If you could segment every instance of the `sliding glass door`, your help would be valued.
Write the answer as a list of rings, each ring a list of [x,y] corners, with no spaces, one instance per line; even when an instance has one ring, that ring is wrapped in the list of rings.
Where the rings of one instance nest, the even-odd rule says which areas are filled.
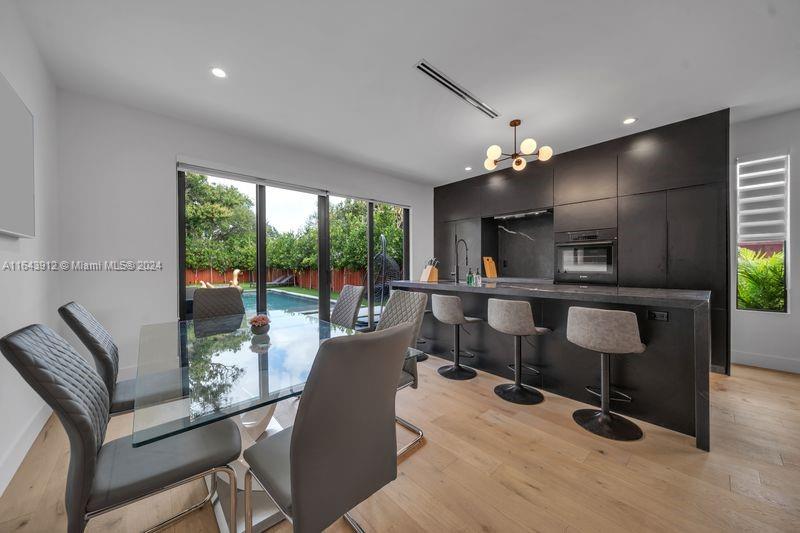
[[[228,173],[216,177],[212,171],[202,171],[178,171],[179,259],[179,314],[182,319],[192,318],[194,291],[199,287],[235,286],[241,290],[247,316],[272,310],[316,314],[326,320],[344,285],[360,285],[366,288],[357,327],[368,329],[374,326],[389,295],[391,281],[408,278],[409,209],[389,204],[328,195],[322,191],[290,189],[246,177],[239,179]]]
[[[330,280],[330,294],[331,308],[333,308],[341,290],[345,285],[368,286],[367,270],[368,256],[368,202],[363,200],[331,196],[329,202],[330,248],[329,252],[331,273]],[[359,312],[357,326],[366,329],[370,324],[367,302],[367,292],[365,291],[361,308]]]
[[[266,240],[265,247],[266,269],[265,298],[267,309],[273,308],[293,312],[317,312],[319,291],[318,278],[318,195],[309,193],[269,186],[265,186],[265,207],[264,211]]]
[[[256,202],[257,188],[255,184],[229,179],[194,173],[181,173],[184,202],[179,208],[182,213],[182,245],[178,253],[182,259],[179,274],[181,281],[181,308],[184,315],[191,315],[194,290],[199,287],[237,286],[243,289],[243,298],[247,311],[255,313],[255,296],[257,241]]]

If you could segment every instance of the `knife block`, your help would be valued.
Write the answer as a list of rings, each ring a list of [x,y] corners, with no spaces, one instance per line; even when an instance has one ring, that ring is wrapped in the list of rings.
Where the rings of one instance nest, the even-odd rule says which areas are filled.
[[[438,282],[438,268],[431,265],[427,265],[424,269],[420,278],[420,282]]]

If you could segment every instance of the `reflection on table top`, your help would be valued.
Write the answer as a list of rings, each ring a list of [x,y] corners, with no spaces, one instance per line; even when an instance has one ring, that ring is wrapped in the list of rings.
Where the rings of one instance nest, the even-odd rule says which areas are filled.
[[[275,311],[270,311],[271,326],[267,334],[254,336],[244,315],[240,315],[148,325],[141,328],[135,400],[133,442],[136,447],[228,417],[298,395],[302,390],[320,344],[324,339],[353,334],[352,330],[325,322],[312,315]]]

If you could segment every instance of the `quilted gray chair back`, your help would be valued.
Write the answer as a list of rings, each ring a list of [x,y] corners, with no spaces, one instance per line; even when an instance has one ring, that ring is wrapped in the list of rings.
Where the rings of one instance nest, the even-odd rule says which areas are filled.
[[[410,337],[408,346],[412,347],[416,347],[416,340],[419,336],[420,331],[427,303],[427,294],[419,292],[415,292],[402,290],[395,290],[391,294],[382,311],[380,320],[376,328],[378,331],[396,326],[400,324],[413,323],[412,337]]]
[[[70,457],[65,502],[67,512],[69,533],[81,533],[85,527],[85,512],[95,471],[97,455],[105,436],[109,410],[109,396],[103,381],[90,365],[62,338],[54,331],[46,326],[35,324],[16,331],[0,339],[0,350],[25,380],[53,410],[59,418],[68,436],[70,444]]]
[[[118,348],[110,334],[94,316],[82,305],[72,301],[58,308],[60,316],[86,347],[90,352],[94,359],[97,370],[104,382],[110,398],[113,394],[118,374],[119,362]]]
[[[237,287],[212,288],[203,288],[195,289],[193,303],[193,319],[200,319],[223,316],[243,314],[245,313],[244,305],[241,293]]]
[[[385,485],[397,477],[395,413],[395,399],[397,382],[413,326],[405,324],[377,332],[332,338],[322,343],[311,369],[300,400],[292,433],[290,452],[293,531],[298,532],[319,532]]]
[[[642,353],[646,348],[641,341],[636,314],[632,312],[581,307],[570,307],[568,311],[567,340],[586,349],[601,353],[614,354]]]
[[[331,311],[330,322],[344,327],[351,328],[355,326],[363,295],[365,288],[362,286],[346,285],[342,288],[333,310]]]

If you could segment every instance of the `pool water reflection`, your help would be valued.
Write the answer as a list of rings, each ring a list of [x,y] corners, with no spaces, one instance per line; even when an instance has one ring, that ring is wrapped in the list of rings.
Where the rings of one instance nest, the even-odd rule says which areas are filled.
[[[271,311],[273,310],[295,312],[301,312],[316,311],[318,307],[318,301],[316,298],[306,297],[294,294],[277,289],[267,289],[267,308]],[[242,297],[244,304],[246,313],[248,316],[256,314],[256,291],[252,291],[248,290],[243,292]]]
[[[321,341],[328,338],[352,334],[352,330],[320,321],[313,315],[283,311],[270,307],[271,326],[267,335],[255,335],[250,331],[246,316],[222,317],[212,319],[151,325],[142,327],[134,415],[134,445],[142,445],[220,419],[296,395],[302,390]],[[163,394],[152,395],[156,385]]]

